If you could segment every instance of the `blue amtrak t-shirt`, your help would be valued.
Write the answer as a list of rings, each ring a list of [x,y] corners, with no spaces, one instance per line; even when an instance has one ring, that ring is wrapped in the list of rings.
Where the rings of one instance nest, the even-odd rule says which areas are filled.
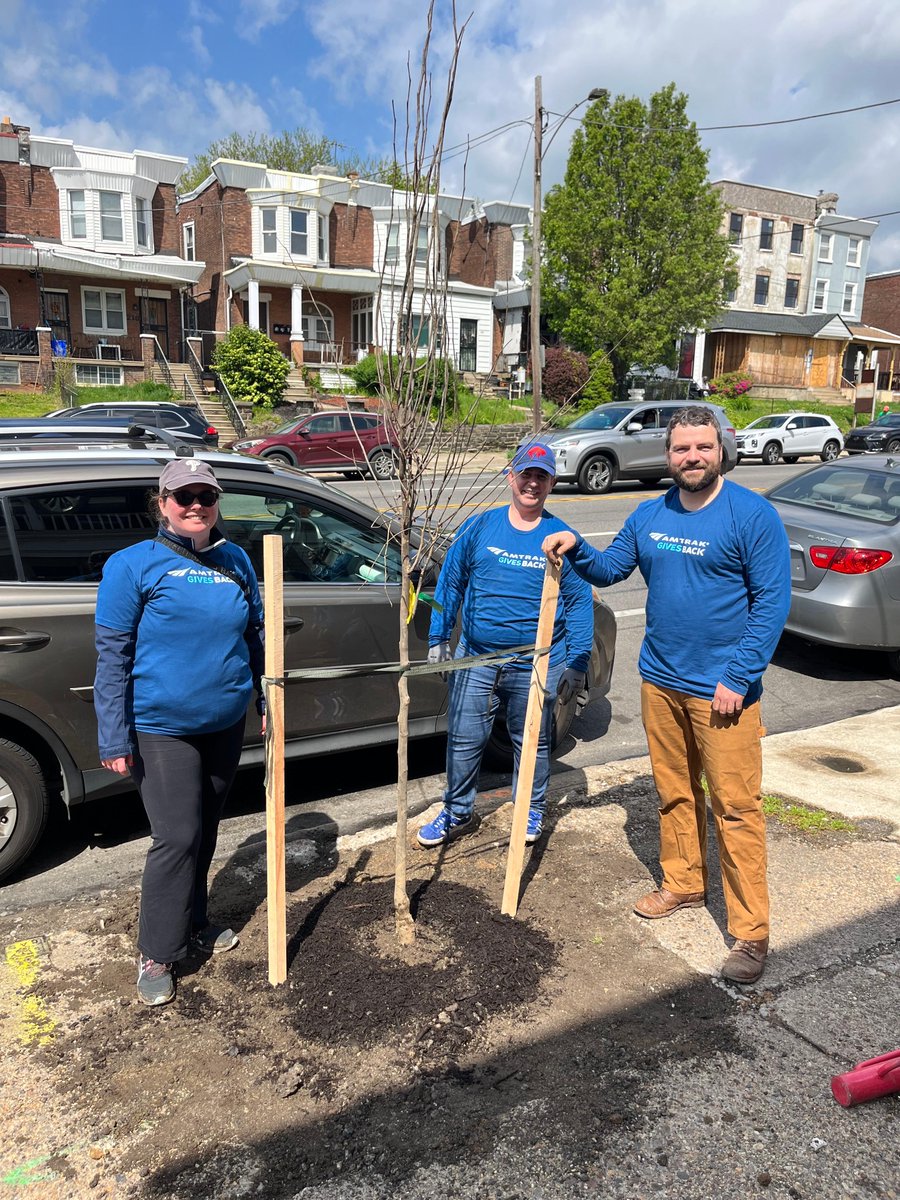
[[[692,512],[681,506],[678,487],[637,507],[606,551],[597,551],[581,539],[566,557],[590,583],[608,586],[625,578],[637,567],[647,583],[646,631],[639,659],[639,673],[644,680],[697,697],[712,699],[719,682],[752,703],[762,694],[761,678],[780,637],[790,606],[790,550],[784,526],[770,502],[743,487],[725,479],[718,495],[705,507]]]
[[[164,539],[143,541],[112,555],[105,564],[98,592],[96,619],[100,653],[95,690],[101,758],[128,752],[132,730],[170,735],[207,733],[229,728],[246,712],[254,686],[246,631],[249,625],[262,627],[263,614],[257,579],[245,551],[225,541],[204,552],[204,566],[186,559],[169,547]],[[216,562],[245,581],[250,597],[250,606],[240,585],[216,569]]]
[[[430,646],[450,640],[459,610],[462,604],[462,640],[467,650],[476,655],[534,643],[547,558],[540,547],[546,535],[569,527],[545,511],[535,530],[521,531],[510,523],[508,507],[475,515],[463,523],[444,560],[434,596],[442,611],[433,610],[429,635]],[[593,599],[590,587],[582,581],[568,563],[564,563],[560,578],[560,596],[556,616],[550,660],[551,665],[562,664],[586,672],[593,644]],[[531,658],[520,665],[530,670]]]

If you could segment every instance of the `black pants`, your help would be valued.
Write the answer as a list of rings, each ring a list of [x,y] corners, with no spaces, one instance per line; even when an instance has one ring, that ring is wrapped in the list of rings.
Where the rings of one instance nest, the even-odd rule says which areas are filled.
[[[216,844],[219,821],[240,759],[245,721],[245,717],[226,730],[198,735],[171,736],[138,732],[138,748],[132,772],[150,822],[152,840],[143,875],[138,943],[141,954],[158,962],[170,963],[186,957],[192,927],[199,929],[207,925],[208,874]]]

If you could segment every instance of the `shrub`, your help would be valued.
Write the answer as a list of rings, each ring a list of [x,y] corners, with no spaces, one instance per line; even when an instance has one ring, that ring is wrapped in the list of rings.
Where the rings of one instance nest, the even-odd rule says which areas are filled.
[[[223,379],[235,399],[259,407],[271,408],[281,400],[290,365],[273,341],[263,332],[244,325],[239,325],[232,328],[225,339],[216,345],[213,357],[213,366]]]
[[[710,393],[732,401],[739,401],[742,396],[749,392],[753,385],[753,379],[747,373],[740,371],[735,371],[720,375],[711,380],[709,384]]]
[[[445,379],[447,380],[447,406],[455,409],[460,387],[459,378],[452,363],[441,358],[433,359],[430,371],[424,358],[416,364],[417,384],[414,395],[416,403],[424,399],[430,404],[438,404]],[[380,394],[377,355],[371,353],[355,364],[345,369],[363,393],[374,396]],[[396,378],[400,368],[400,359],[395,355],[388,360],[386,355],[380,355],[386,387],[391,377]]]
[[[584,387],[582,398],[579,406],[582,410],[587,410],[601,404],[610,402],[613,398],[615,386],[615,377],[613,368],[608,356],[604,350],[600,349],[594,352],[588,360],[589,377]]]
[[[590,370],[587,357],[580,352],[563,347],[548,347],[545,352],[545,362],[542,379],[542,396],[559,406],[578,403],[589,380]]]

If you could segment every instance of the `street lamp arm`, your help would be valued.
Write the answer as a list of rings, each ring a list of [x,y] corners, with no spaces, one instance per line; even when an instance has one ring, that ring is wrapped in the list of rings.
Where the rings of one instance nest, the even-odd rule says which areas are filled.
[[[589,92],[588,96],[576,102],[559,120],[555,128],[543,148],[542,157],[548,152],[553,140],[563,125],[577,108],[589,101],[593,101],[605,98],[609,96],[608,89],[595,87]],[[548,110],[541,109],[543,115]]]

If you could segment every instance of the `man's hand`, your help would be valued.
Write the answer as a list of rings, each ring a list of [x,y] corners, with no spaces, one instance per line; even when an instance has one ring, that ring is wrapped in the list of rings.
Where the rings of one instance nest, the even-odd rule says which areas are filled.
[[[111,759],[102,759],[101,764],[104,768],[123,776],[128,773],[133,764],[133,756],[130,754],[125,756],[121,756]]]
[[[444,641],[430,647],[427,656],[427,663],[432,664],[447,662],[452,659],[452,654],[449,641]],[[441,679],[446,683],[448,679],[448,672],[439,672]]]
[[[584,688],[586,681],[585,673],[572,668],[566,668],[562,673],[558,682],[557,695],[563,704],[568,704],[572,697],[578,695]]]
[[[736,716],[741,712],[744,698],[741,694],[731,690],[719,682],[712,702],[712,711],[727,716]]]
[[[561,531],[547,535],[542,544],[542,550],[553,566],[561,566],[563,554],[575,547],[577,539],[575,534],[569,531]]]

